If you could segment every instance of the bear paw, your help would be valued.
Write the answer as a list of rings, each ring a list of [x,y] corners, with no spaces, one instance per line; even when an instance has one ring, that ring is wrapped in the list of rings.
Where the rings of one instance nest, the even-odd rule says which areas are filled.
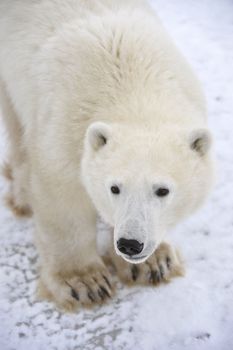
[[[128,263],[121,258],[117,256],[114,260],[114,264],[116,268],[118,275],[122,282],[127,284],[156,285],[163,282],[169,282],[173,277],[180,276],[184,276],[184,268],[180,257],[178,252],[172,248],[169,244],[165,243],[161,243],[155,252],[143,263],[136,264],[132,264]]]
[[[32,215],[32,210],[30,206],[25,201],[25,196],[24,192],[25,192],[21,187],[17,181],[15,181],[13,174],[13,170],[10,164],[11,163],[4,162],[6,163],[2,166],[1,171],[3,175],[6,179],[10,181],[10,187],[9,192],[5,197],[5,204],[13,213],[15,215],[18,217],[31,217]]]
[[[12,193],[9,193],[9,194],[5,196],[5,205],[12,211],[15,216],[20,217],[31,217],[32,215],[32,211],[29,205],[25,204],[17,204],[14,197]]]
[[[45,286],[44,280],[40,279],[37,292],[38,297],[44,299],[55,302],[58,308],[70,312],[76,311],[80,306],[89,307],[95,306],[97,304],[102,304],[108,301],[114,294],[114,286],[109,273],[105,266],[90,266],[82,271],[71,276],[63,277],[63,278],[53,275],[46,278],[47,283]]]

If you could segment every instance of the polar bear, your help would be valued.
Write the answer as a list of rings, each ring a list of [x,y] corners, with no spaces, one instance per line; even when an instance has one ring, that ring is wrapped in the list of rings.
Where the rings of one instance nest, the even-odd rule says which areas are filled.
[[[61,308],[74,312],[80,305],[88,306],[105,301],[115,293],[113,279],[106,264],[112,262],[121,280],[127,283],[159,284],[183,273],[183,265],[178,253],[166,240],[169,232],[176,224],[195,211],[203,202],[209,192],[212,179],[211,135],[208,129],[205,102],[199,82],[182,56],[176,48],[148,3],[142,0],[69,0],[65,1],[53,0],[29,1],[10,0],[0,3],[0,95],[4,121],[9,135],[10,149],[6,175],[12,180],[8,202],[16,214],[29,214],[32,210],[35,222],[35,240],[40,256],[40,278],[38,286],[38,294],[53,301]],[[111,242],[103,259],[98,252],[96,242],[96,224],[98,215],[110,228]]]

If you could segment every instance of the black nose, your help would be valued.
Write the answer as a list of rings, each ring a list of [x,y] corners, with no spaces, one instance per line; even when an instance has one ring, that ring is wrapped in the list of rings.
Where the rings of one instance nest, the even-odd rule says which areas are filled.
[[[117,242],[117,246],[120,252],[121,252],[130,256],[132,256],[140,253],[143,249],[144,244],[137,241],[138,240],[130,239],[120,238]]]

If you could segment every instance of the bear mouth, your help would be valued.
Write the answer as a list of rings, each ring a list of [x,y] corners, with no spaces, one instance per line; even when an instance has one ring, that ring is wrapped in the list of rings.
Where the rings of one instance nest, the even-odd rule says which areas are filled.
[[[136,257],[124,256],[125,259],[130,262],[137,262],[135,261],[142,262],[140,261],[144,259],[147,258],[147,255],[142,255],[144,256]]]
[[[146,255],[142,255],[144,256],[136,257],[130,257],[130,259],[135,260],[137,260],[142,259],[146,257]]]

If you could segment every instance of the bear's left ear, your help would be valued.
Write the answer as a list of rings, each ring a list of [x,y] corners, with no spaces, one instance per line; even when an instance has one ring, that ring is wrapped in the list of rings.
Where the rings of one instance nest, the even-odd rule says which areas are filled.
[[[93,122],[88,128],[86,132],[86,142],[90,145],[92,149],[97,151],[98,150],[102,147],[106,145],[111,134],[111,128],[108,124],[101,122]]]
[[[210,132],[206,129],[198,129],[193,131],[192,130],[189,140],[190,144],[190,148],[195,151],[201,156],[204,156],[209,150],[212,142],[212,138]]]

